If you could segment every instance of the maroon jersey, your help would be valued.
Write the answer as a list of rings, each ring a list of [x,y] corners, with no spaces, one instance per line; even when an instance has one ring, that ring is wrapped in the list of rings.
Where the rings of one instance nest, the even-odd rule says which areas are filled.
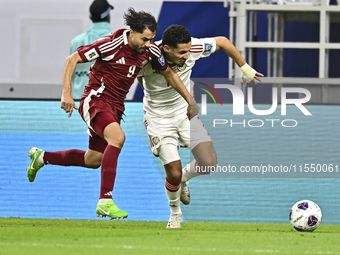
[[[163,71],[168,67],[160,49],[152,42],[149,49],[145,53],[141,54],[130,48],[127,38],[129,30],[127,29],[120,29],[115,32],[96,41],[93,44],[82,46],[77,49],[81,59],[85,62],[92,61],[92,63],[89,74],[89,83],[86,87],[82,99],[90,97],[100,97],[112,106],[121,111],[124,111],[124,100],[139,71],[150,61],[154,69]]]

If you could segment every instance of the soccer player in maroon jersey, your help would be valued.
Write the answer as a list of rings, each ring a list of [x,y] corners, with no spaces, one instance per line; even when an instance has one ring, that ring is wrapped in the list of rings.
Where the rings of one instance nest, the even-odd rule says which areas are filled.
[[[79,166],[91,168],[97,168],[101,166],[101,180],[100,195],[96,211],[97,215],[103,217],[107,216],[113,219],[125,218],[129,215],[117,207],[112,200],[112,192],[114,187],[118,157],[125,140],[125,135],[121,128],[120,123],[124,109],[124,100],[139,71],[150,61],[154,69],[160,71],[169,83],[181,94],[188,104],[187,113],[189,117],[196,116],[199,110],[198,106],[185,87],[178,76],[167,64],[160,49],[152,41],[158,28],[155,18],[150,14],[143,11],[137,12],[130,7],[124,15],[125,22],[131,29],[120,29],[111,34],[100,39],[89,45],[79,47],[77,51],[66,58],[63,73],[63,89],[61,101],[61,107],[70,117],[76,108],[87,125],[90,136],[88,151],[84,151],[75,149],[55,152],[48,152],[34,147],[30,149],[29,154],[31,161],[27,174],[29,181],[33,182],[36,176],[37,171],[46,164],[70,166]],[[77,63],[92,61],[89,76],[89,82],[86,86],[78,109],[71,95],[71,79]]]

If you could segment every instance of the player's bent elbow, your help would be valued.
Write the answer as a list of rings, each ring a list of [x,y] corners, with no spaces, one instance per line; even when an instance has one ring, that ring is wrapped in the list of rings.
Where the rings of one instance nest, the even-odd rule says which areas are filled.
[[[83,62],[78,52],[74,52],[65,59],[65,65],[74,64],[75,66],[78,62],[79,63]]]

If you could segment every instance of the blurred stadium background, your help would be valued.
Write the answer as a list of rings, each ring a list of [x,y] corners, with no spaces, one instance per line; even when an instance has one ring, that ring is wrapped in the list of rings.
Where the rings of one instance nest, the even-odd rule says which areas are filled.
[[[310,163],[339,165],[339,96],[340,18],[340,5],[329,5],[329,0],[311,1],[304,1],[298,6],[295,1],[164,1],[155,0],[136,1],[109,1],[115,8],[111,14],[111,31],[124,27],[122,16],[129,6],[151,12],[158,20],[160,28],[156,36],[157,41],[166,27],[172,24],[185,25],[194,37],[211,37],[222,35],[230,38],[250,63],[266,76],[267,83],[257,85],[254,98],[257,108],[270,108],[266,104],[271,102],[271,88],[286,86],[304,87],[311,91],[312,97],[310,104],[306,106],[313,116],[309,118],[291,109],[289,118],[301,119],[301,125],[289,132],[281,128],[255,130],[251,128],[238,129],[224,128],[215,135],[209,118],[202,118],[214,141],[221,162],[240,163],[250,166],[253,162],[267,164],[299,164]],[[99,192],[100,170],[67,167],[47,166],[42,169],[34,183],[28,183],[25,170],[30,162],[26,152],[33,146],[52,151],[74,148],[86,150],[88,138],[85,125],[76,112],[70,119],[60,110],[61,82],[63,63],[68,54],[71,39],[89,28],[88,10],[91,0],[36,0],[32,1],[16,0],[1,0],[0,5],[0,23],[2,58],[0,65],[0,117],[0,217],[96,219],[94,211]],[[193,201],[189,206],[183,206],[184,219],[188,221],[209,221],[287,223],[290,207],[297,201],[303,199],[314,200],[324,211],[323,223],[340,224],[336,214],[340,208],[339,197],[339,174],[334,173],[328,178],[298,178],[281,176],[276,178],[197,178],[189,182]],[[131,89],[126,102],[126,120],[122,125],[127,137],[119,162],[114,198],[118,206],[129,213],[129,220],[167,221],[169,212],[164,187],[164,171],[159,159],[152,156],[143,122],[142,98],[143,92],[137,83]],[[226,55],[221,51],[197,62],[192,75],[194,80],[207,79],[212,87],[216,78],[232,83],[228,78],[239,77],[238,69],[234,69]],[[183,165],[190,161],[190,154],[184,149],[180,149]],[[232,119],[231,104],[222,117]],[[251,113],[246,112],[244,119],[254,118]]]

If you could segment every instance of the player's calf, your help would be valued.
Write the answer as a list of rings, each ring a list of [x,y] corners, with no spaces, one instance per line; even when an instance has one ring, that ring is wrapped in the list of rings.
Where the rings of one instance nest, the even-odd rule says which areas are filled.
[[[189,182],[187,180],[186,182],[182,182],[181,185],[181,191],[180,200],[183,204],[187,205],[190,204],[190,191],[188,186]]]

